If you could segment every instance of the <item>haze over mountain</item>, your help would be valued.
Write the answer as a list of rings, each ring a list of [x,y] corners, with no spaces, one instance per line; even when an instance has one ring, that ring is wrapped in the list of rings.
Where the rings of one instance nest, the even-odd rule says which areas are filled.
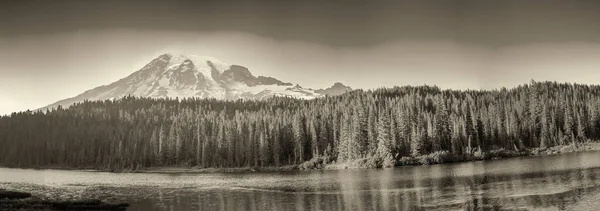
[[[166,53],[159,56],[151,61],[139,70],[124,78],[110,84],[94,88],[74,97],[62,100],[40,109],[44,110],[59,106],[68,107],[74,103],[86,100],[96,100],[117,99],[128,95],[141,97],[164,98],[189,98],[193,97],[204,98],[211,98],[225,100],[248,99],[264,99],[276,96],[284,96],[305,99],[311,99],[328,95],[338,95],[353,90],[349,87],[337,82],[331,88],[315,90],[284,82],[272,77],[264,76],[255,76],[245,67],[238,65],[232,65],[211,57],[192,55],[179,55]]]
[[[598,84],[600,57],[600,1],[575,1],[553,0],[545,5],[535,1],[428,0],[424,1],[220,1],[201,1],[179,0],[165,2],[129,1],[88,1],[84,0],[34,1],[21,0],[2,5],[0,12],[0,115],[42,107],[56,101],[75,96],[88,89],[109,84],[127,76],[164,52],[207,55],[249,68],[253,74],[267,76],[317,89],[327,87],[336,80],[364,90],[382,87],[429,84],[452,89],[492,89],[517,86],[530,80]]]

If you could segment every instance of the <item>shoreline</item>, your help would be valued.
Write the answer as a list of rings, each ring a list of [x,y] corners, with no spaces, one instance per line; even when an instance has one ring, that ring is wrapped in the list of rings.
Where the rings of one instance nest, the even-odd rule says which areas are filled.
[[[362,161],[369,159],[367,158],[357,160],[341,163],[322,163],[322,159],[318,162],[314,163],[312,168],[300,167],[311,161],[300,164],[283,166],[261,167],[243,167],[221,168],[178,167],[177,166],[157,167],[151,167],[142,169],[132,170],[125,169],[116,171],[108,171],[91,168],[78,168],[55,165],[51,166],[31,167],[18,167],[0,166],[6,168],[42,170],[61,170],[72,171],[95,172],[124,173],[153,173],[170,174],[193,173],[239,173],[262,172],[286,172],[299,171],[322,170],[362,169],[376,169],[357,165],[356,163]],[[450,160],[439,162],[431,161],[429,157],[435,153],[421,156],[416,158],[412,157],[405,159],[401,159],[391,168],[407,166],[414,166],[443,164],[467,162],[502,159],[518,157],[527,157],[542,156],[589,151],[595,151],[600,150],[600,142],[587,142],[583,143],[555,146],[544,149],[537,148],[529,149],[520,152],[514,151],[503,151],[499,154],[493,154],[489,152],[485,157],[463,156],[456,158],[456,155]],[[376,167],[380,169],[385,167]],[[426,161],[422,160],[429,159]]]
[[[243,167],[221,168],[203,168],[193,167],[189,168],[183,167],[151,167],[149,168],[130,171],[126,171],[123,173],[163,173],[167,174],[172,173],[231,173],[254,172],[277,172],[294,171],[298,171],[298,165],[285,165],[287,166],[273,167]]]
[[[496,160],[521,157],[533,157],[554,155],[578,152],[595,151],[600,151],[600,142],[588,141],[589,142],[555,146],[543,149],[540,148],[526,149],[522,151],[494,151],[484,152],[483,158],[472,155],[460,155],[462,156],[450,155],[449,160],[438,162],[432,161],[432,157],[439,153],[433,153],[415,158],[416,157],[404,157],[397,161],[395,166],[389,167],[378,167],[381,168],[390,168],[414,166],[433,165],[440,165],[454,163],[473,162],[477,161]],[[356,160],[352,162],[325,164],[323,170],[357,169],[365,169],[364,167],[356,166]]]
[[[0,189],[0,210],[94,210],[117,211],[124,211],[129,207],[129,203],[111,203],[96,199],[42,199],[31,193],[15,190]]]

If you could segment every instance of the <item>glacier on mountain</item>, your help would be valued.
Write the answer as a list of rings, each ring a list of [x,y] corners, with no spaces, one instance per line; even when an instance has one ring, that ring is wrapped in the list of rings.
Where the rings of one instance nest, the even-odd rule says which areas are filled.
[[[188,98],[192,97],[203,98],[213,98],[223,100],[250,99],[265,99],[275,96],[290,97],[302,99],[311,99],[327,95],[341,94],[352,89],[338,83],[331,88],[316,90],[304,88],[270,77],[260,76],[256,77],[244,66],[228,64],[212,57],[189,55],[162,54],[151,61],[139,70],[122,79],[108,85],[97,87],[72,98],[62,100],[41,109],[52,108],[59,105],[67,107],[74,103],[86,100],[95,100],[118,99],[129,95],[133,96],[159,98]]]

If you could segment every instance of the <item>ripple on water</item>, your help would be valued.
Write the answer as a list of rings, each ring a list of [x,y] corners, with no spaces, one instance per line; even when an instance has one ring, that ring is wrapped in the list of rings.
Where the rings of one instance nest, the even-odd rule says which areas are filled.
[[[125,200],[132,203],[132,210],[197,210],[201,208],[232,210],[297,210],[302,207],[320,210],[370,210],[377,206],[379,210],[397,208],[401,210],[461,210],[474,208],[544,210],[589,210],[600,206],[600,169],[599,152],[588,153],[574,153],[555,156],[513,159],[431,166],[407,167],[383,170],[320,171],[218,174],[126,174],[93,172],[46,170],[0,169],[0,188],[15,189],[31,192],[41,198],[73,198],[78,197],[107,199],[116,201]]]

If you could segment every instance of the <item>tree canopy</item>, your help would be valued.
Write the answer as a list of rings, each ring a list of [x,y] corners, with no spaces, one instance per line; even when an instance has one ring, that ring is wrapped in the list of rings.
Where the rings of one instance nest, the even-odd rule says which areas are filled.
[[[339,162],[377,156],[395,159],[444,151],[457,155],[500,149],[518,150],[538,147],[542,148],[597,139],[600,135],[600,86],[533,81],[511,89],[481,91],[442,90],[435,86],[409,86],[377,89],[370,91],[357,90],[338,96],[331,96],[310,100],[276,97],[261,101],[247,100],[223,101],[212,99],[163,99],[141,98],[130,96],[115,100],[89,101],[74,104],[68,108],[59,107],[48,111],[26,111],[0,117],[0,164],[7,166],[42,166],[61,165],[73,167],[89,167],[103,169],[131,169],[156,166],[242,167],[255,166],[275,166],[297,164],[315,157],[328,156]]]

